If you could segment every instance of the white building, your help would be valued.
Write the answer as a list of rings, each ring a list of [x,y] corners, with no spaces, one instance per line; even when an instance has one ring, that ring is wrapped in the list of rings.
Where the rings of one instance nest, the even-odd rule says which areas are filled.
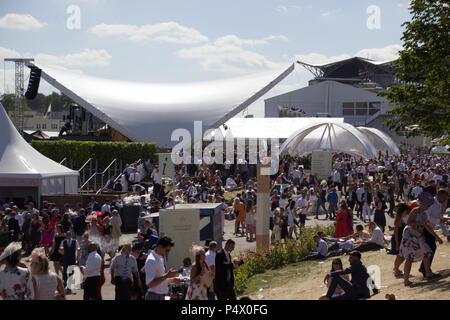
[[[343,117],[345,122],[359,126],[365,126],[377,112],[383,113],[395,107],[386,101],[383,97],[379,97],[373,92],[335,81],[324,81],[312,85],[270,98],[265,100],[265,117],[289,117],[297,111],[302,111],[310,116]]]

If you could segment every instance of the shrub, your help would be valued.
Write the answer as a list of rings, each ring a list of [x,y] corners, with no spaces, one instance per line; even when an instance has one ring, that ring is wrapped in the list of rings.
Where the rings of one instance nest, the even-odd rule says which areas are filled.
[[[73,168],[79,168],[90,158],[98,159],[98,168],[106,168],[111,162],[115,158],[122,160],[123,165],[130,163],[139,159],[148,160],[156,160],[157,147],[155,143],[115,142],[70,141],[63,140],[53,141],[46,141],[32,140],[30,143],[35,149],[47,157],[59,163],[63,158],[73,159]]]
[[[244,262],[243,264],[234,270],[234,277],[235,281],[234,285],[235,291],[239,294],[245,290],[249,278],[256,274],[265,272],[266,269],[277,269],[289,263],[293,263],[309,254],[313,250],[314,246],[313,236],[320,231],[325,233],[326,235],[331,236],[334,234],[334,225],[326,227],[319,226],[304,228],[298,240],[287,240],[286,243],[278,242],[271,246],[268,254],[260,251],[248,250],[244,252],[240,252],[239,255]]]

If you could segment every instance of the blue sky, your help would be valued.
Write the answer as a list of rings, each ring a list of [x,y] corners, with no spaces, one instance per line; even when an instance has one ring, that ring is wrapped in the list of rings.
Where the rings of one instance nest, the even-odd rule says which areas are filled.
[[[401,47],[402,22],[410,19],[407,0],[344,0],[340,1],[324,0],[242,0],[238,1],[194,0],[38,0],[22,0],[8,1],[2,0],[0,7],[0,59],[15,55],[35,57],[38,63],[58,66],[101,77],[134,81],[163,82],[185,82],[227,78],[287,65],[299,58],[311,63],[325,63],[356,55],[381,60],[392,59]],[[312,75],[300,68],[275,89],[274,94],[305,86]],[[67,21],[71,15],[65,12],[71,4],[80,8],[80,30],[67,29]],[[370,15],[366,11],[373,4],[380,9],[380,28],[371,30],[366,25]],[[12,63],[6,66],[6,91],[11,91],[13,87]],[[51,90],[44,84],[40,90],[45,93]],[[2,68],[0,92],[4,91]]]

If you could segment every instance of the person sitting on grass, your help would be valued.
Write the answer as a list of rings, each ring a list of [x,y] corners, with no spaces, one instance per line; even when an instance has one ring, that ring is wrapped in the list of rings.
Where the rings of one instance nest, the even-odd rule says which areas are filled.
[[[305,257],[300,259],[298,261],[316,260],[322,259],[327,257],[328,251],[328,246],[325,240],[321,239],[321,237],[317,234],[316,236],[315,234],[313,238],[314,242],[315,250]]]
[[[351,300],[370,297],[370,292],[367,284],[370,276],[368,273],[366,268],[361,261],[361,253],[357,251],[352,251],[349,256],[350,267],[343,270],[334,271],[327,274],[324,279],[324,282],[330,282],[330,284],[326,295],[320,298],[320,300]],[[349,282],[340,276],[350,274],[351,274],[351,279]],[[338,285],[344,292],[343,294],[335,295]]]
[[[331,272],[339,271],[343,271],[343,266],[342,262],[340,258],[337,258],[332,261],[332,265]],[[332,297],[336,297],[345,293],[343,289],[338,285]],[[328,289],[329,288],[331,284],[330,278],[326,278],[324,282],[325,282],[326,285]],[[345,280],[349,282],[350,278],[347,273],[346,275],[339,276],[341,277]],[[319,298],[319,300],[323,300],[326,296],[326,293]]]
[[[371,232],[371,239],[367,241],[364,241],[361,243],[356,244],[354,250],[361,252],[362,252],[379,249],[383,249],[385,240],[384,239],[384,235],[382,231],[378,225],[377,226],[375,222],[371,221],[369,224],[369,229]]]

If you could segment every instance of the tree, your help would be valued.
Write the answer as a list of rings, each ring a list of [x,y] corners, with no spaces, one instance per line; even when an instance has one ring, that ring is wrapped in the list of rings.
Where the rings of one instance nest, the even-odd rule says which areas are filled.
[[[392,129],[398,132],[407,129],[409,136],[422,134],[432,138],[437,138],[447,135],[447,137],[439,142],[447,145],[450,141],[448,135],[450,128],[450,80],[450,55],[450,25],[449,21],[450,11],[449,0],[442,1],[428,0],[411,0],[410,11],[413,19],[402,24],[405,28],[402,39],[403,45],[403,50],[399,52],[399,59],[393,63],[402,70],[395,75],[401,84],[392,86],[386,91],[378,93],[389,101],[398,105],[388,113],[394,115],[393,119],[387,120],[386,124]]]

